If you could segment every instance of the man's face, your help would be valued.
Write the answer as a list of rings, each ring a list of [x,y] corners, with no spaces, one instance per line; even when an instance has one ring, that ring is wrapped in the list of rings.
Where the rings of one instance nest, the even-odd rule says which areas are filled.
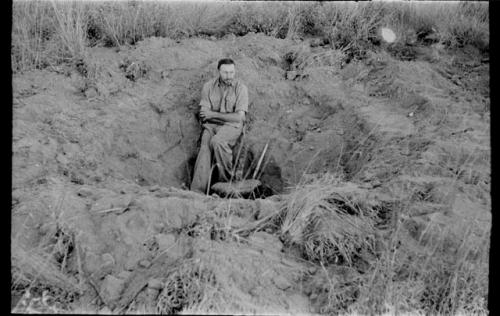
[[[219,69],[219,74],[222,81],[226,84],[231,84],[234,79],[235,75],[235,69],[234,64],[222,64]]]

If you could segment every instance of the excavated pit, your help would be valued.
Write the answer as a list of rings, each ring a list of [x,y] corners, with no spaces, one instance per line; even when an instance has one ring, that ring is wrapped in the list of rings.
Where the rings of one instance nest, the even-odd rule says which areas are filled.
[[[85,59],[56,69],[56,72],[35,72],[14,83],[20,99],[27,98],[30,106],[15,102],[15,115],[24,119],[14,121],[15,140],[30,134],[30,141],[16,142],[18,158],[14,162],[22,166],[24,161],[37,161],[14,176],[14,187],[27,183],[43,182],[46,174],[57,174],[77,184],[99,184],[111,179],[126,179],[145,187],[154,185],[187,188],[191,180],[201,130],[196,118],[200,91],[204,82],[216,74],[216,63],[220,56],[232,57],[238,66],[238,76],[249,86],[250,102],[246,125],[244,160],[244,174],[251,178],[265,144],[270,144],[257,177],[262,183],[257,196],[263,197],[281,193],[298,183],[305,174],[323,172],[335,172],[350,177],[358,171],[360,163],[369,153],[359,151],[356,145],[368,131],[363,120],[354,110],[344,91],[339,71],[342,58],[337,52],[324,49],[314,52],[306,45],[296,45],[284,40],[270,41],[264,36],[253,34],[240,39],[229,38],[218,42],[196,39],[179,44],[167,39],[151,38],[139,43],[136,47],[115,51],[103,48],[94,48]],[[292,79],[282,67],[301,73]],[[284,58],[291,52],[295,55],[293,61]],[[235,40],[241,49],[233,48]],[[46,90],[55,91],[46,95]]]
[[[240,39],[228,38],[217,42],[191,38],[179,44],[167,39],[151,38],[118,52],[104,48],[93,48],[83,60],[49,70],[31,72],[14,78],[14,157],[13,190],[14,226],[33,227],[30,233],[13,235],[16,246],[15,263],[23,272],[36,274],[35,260],[42,260],[32,249],[39,247],[53,247],[55,262],[47,263],[46,272],[37,280],[42,284],[57,284],[69,292],[79,291],[82,273],[106,306],[120,308],[140,299],[134,296],[150,278],[177,273],[179,260],[202,259],[209,240],[217,248],[241,235],[248,239],[248,248],[234,248],[236,256],[250,256],[256,260],[240,278],[264,273],[261,269],[282,257],[280,250],[251,255],[254,247],[283,247],[274,227],[255,233],[246,226],[265,217],[278,215],[279,204],[272,196],[279,196],[315,174],[332,173],[347,181],[356,175],[369,154],[366,150],[359,153],[358,145],[370,138],[365,120],[356,112],[342,89],[339,75],[341,56],[326,50],[312,51],[306,46],[253,34]],[[236,63],[239,76],[249,87],[250,100],[240,161],[244,178],[260,180],[261,185],[250,193],[219,199],[185,191],[191,180],[201,130],[196,117],[202,84],[216,74],[216,62],[223,56],[232,57]],[[279,265],[270,277],[240,290],[246,294],[260,288],[270,289],[254,295],[253,308],[269,298],[282,296],[293,311],[303,310],[308,305],[298,288],[291,297],[281,290],[303,278],[302,266],[289,262],[294,267]],[[227,270],[211,272],[219,284],[227,285]],[[271,299],[264,311],[283,311],[282,306]],[[163,312],[179,311],[183,306],[164,306]],[[268,148],[257,171],[257,163],[267,143]],[[24,281],[17,278],[15,288],[23,288]],[[291,52],[295,59],[287,61],[284,56]],[[165,270],[170,265],[175,271]]]

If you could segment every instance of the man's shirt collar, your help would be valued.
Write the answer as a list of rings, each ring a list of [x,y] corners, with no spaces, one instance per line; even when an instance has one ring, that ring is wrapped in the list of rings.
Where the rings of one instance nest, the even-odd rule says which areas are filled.
[[[220,87],[227,87],[231,86],[231,87],[235,85],[235,80],[237,79],[235,79],[228,85],[223,82],[219,76],[217,80],[217,85]]]

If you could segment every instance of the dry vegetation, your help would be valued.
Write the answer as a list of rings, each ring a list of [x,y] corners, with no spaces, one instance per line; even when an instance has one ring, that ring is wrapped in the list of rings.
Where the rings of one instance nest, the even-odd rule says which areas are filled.
[[[362,57],[367,50],[374,49],[381,42],[377,33],[380,26],[390,26],[407,43],[414,44],[430,33],[434,34],[434,40],[450,47],[460,47],[469,43],[487,52],[489,46],[488,3],[426,3],[311,3],[307,2],[245,3],[222,2],[218,3],[174,2],[165,3],[134,1],[89,3],[80,1],[64,2],[35,0],[37,1],[15,1],[13,8],[13,27],[12,54],[14,71],[41,68],[81,57],[87,46],[103,45],[109,47],[133,44],[145,38],[153,36],[177,39],[195,36],[214,36],[219,38],[228,34],[243,35],[249,32],[259,32],[278,38],[302,38],[310,36],[320,36],[334,48],[347,50],[352,57]]]
[[[210,213],[206,215],[224,240],[244,240],[253,232],[269,229],[276,233],[287,247],[295,251],[318,270],[313,279],[303,276],[315,298],[313,302],[324,314],[357,313],[487,314],[489,228],[474,222],[458,222],[444,228],[431,221],[423,225],[408,214],[418,192],[408,189],[400,199],[380,202],[380,198],[374,199],[368,190],[340,178],[337,174],[328,173],[310,178],[303,177],[301,182],[288,193],[279,197],[276,209],[257,221],[234,230],[225,220]],[[75,63],[85,56],[87,48],[95,46],[114,47],[130,46],[149,37],[168,37],[176,40],[191,37],[222,37],[232,34],[239,36],[252,32],[265,34],[277,38],[300,39],[316,37],[334,49],[342,50],[350,59],[366,59],[369,52],[380,50],[383,45],[377,33],[381,26],[391,27],[402,40],[401,45],[416,45],[425,41],[433,41],[449,48],[459,48],[469,44],[487,52],[489,47],[488,4],[467,2],[426,4],[420,3],[263,3],[165,3],[134,1],[89,3],[37,1],[15,1],[13,8],[12,66],[16,73],[56,66],[62,63]],[[24,294],[18,305],[18,311],[66,312],[70,308],[59,302],[70,302],[81,293],[81,284],[86,275],[79,270],[78,279],[65,275],[67,254],[75,248],[77,238],[57,211],[44,229],[51,238],[39,240],[36,251],[24,249],[16,236],[12,237],[13,290]],[[233,268],[221,261],[211,263],[212,257],[197,253],[183,265],[174,267],[165,281],[165,289],[159,296],[153,311],[161,313],[232,312],[222,308],[228,301],[241,303],[240,309],[245,311],[244,300],[229,289],[225,273]],[[474,174],[472,153],[444,152],[435,168],[453,179],[456,186],[473,185],[481,195],[488,191],[480,180],[489,174]],[[350,154],[369,151],[364,137],[351,145]]]

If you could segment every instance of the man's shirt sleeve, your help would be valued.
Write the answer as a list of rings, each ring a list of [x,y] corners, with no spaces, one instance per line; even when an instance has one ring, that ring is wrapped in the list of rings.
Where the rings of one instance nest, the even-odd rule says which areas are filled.
[[[246,86],[242,84],[238,87],[237,91],[236,100],[235,112],[240,111],[248,112],[248,91]]]
[[[209,110],[211,109],[211,104],[209,98],[209,83],[207,83],[203,86],[201,94],[201,99],[199,104],[200,106],[200,108],[205,108]]]

